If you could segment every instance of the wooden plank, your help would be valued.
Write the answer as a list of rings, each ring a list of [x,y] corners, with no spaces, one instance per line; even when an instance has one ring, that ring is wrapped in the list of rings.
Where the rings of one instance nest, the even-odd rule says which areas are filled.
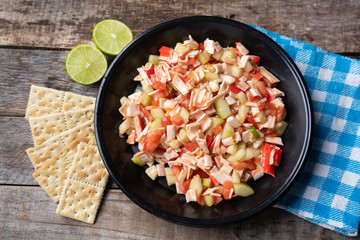
[[[119,190],[106,190],[95,224],[91,225],[60,216],[55,214],[57,205],[38,187],[26,187],[0,186],[0,239],[36,239],[40,236],[44,239],[109,239],[113,238],[122,239],[221,239],[289,239],[295,236],[300,239],[346,239],[346,237],[308,222],[282,210],[273,208],[256,217],[245,222],[227,227],[206,229],[202,228],[191,228],[170,223],[154,216],[143,210],[132,202]]]
[[[300,0],[288,1],[276,0],[272,1],[250,0],[243,1],[209,0],[195,1],[191,0],[179,1],[175,0],[135,1],[131,0],[121,1],[110,0],[108,1],[94,0],[73,1],[69,0],[63,1],[36,1],[21,0],[17,1],[3,1],[0,10],[0,46],[19,46],[57,48],[71,48],[81,43],[92,43],[92,30],[96,23],[103,19],[112,18],[124,21],[133,31],[135,36],[155,25],[168,20],[185,16],[198,15],[214,15],[254,24],[293,38],[311,43],[331,52],[360,52],[360,1],[356,0],[338,1],[308,1]]]
[[[31,84],[53,88],[60,90],[69,91],[94,97],[96,96],[100,82],[89,86],[79,84],[75,82],[67,75],[65,67],[65,61],[68,51],[31,50],[29,49],[0,49],[0,73],[1,71],[3,81],[0,85],[0,116],[24,116],[30,88]],[[350,57],[355,58],[360,58],[360,53],[356,54],[350,54]]]
[[[68,51],[49,51],[39,50],[17,49],[0,49],[0,71],[2,75],[2,80],[0,86],[0,116],[24,116],[28,99],[31,84],[53,88],[60,90],[68,91],[85,95],[95,97],[98,91],[99,83],[88,86],[79,84],[75,82],[67,75],[65,67],[65,61]]]
[[[0,118],[1,139],[0,137],[0,184],[19,185],[38,185],[36,181],[33,179],[32,174],[35,171],[25,151],[28,148],[33,147],[33,144],[30,129],[27,121],[22,117],[3,117]],[[108,188],[118,188],[114,182],[109,178]]]

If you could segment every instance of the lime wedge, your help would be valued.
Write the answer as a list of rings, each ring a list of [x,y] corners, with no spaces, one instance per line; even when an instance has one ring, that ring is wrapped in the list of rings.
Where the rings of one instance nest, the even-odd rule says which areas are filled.
[[[131,31],[128,26],[121,22],[117,20],[108,19],[100,22],[95,26],[93,33],[93,40],[96,46],[104,53],[108,55],[115,56],[133,39],[133,35]]]
[[[103,53],[99,51],[96,47],[87,44],[83,44],[77,46],[70,51],[67,56],[65,64],[67,72],[71,78],[75,81],[79,83],[88,85],[94,83],[98,81],[102,78],[105,73],[107,69],[107,61]]]

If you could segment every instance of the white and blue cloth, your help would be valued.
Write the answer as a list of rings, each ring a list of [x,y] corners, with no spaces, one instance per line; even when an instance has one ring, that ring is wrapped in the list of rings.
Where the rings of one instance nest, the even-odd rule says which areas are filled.
[[[269,36],[283,48],[295,62],[302,73],[310,92],[314,110],[314,135],[312,147],[303,171],[295,184],[275,207],[281,208],[311,222],[349,236],[356,236],[358,231],[360,214],[360,80],[360,61],[341,56],[337,54],[327,52],[315,46],[274,33],[254,25],[253,27]]]

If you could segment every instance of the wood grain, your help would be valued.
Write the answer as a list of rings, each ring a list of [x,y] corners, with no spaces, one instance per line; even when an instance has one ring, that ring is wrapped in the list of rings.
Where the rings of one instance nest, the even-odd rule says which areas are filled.
[[[120,1],[112,0],[104,1],[98,0],[68,1],[40,1],[18,0],[16,1],[2,1],[0,8],[0,46],[42,47],[49,48],[71,48],[81,43],[92,43],[92,31],[96,23],[104,19],[110,18],[122,20],[132,29],[135,36],[149,28],[167,20],[192,15],[213,15],[228,18],[263,27],[275,32],[303,41],[313,44],[331,52],[360,52],[360,1],[356,0],[334,1],[323,0],[319,1],[304,0],[284,1],[279,0],[269,1],[253,1],[201,0],[197,1],[189,0],[180,1],[174,0],[157,0],[153,1],[139,0],[130,0]]]
[[[0,116],[24,116],[28,99],[29,91],[31,85],[37,85],[82,94],[89,96],[96,97],[99,85],[99,83],[88,86],[79,84],[75,82],[67,75],[65,67],[65,61],[68,51],[48,51],[40,50],[18,49],[0,49],[0,69],[2,80],[0,86]]]
[[[38,187],[24,187],[0,186],[0,239],[48,239],[142,239],[206,239],[210,240],[221,239],[306,239],[347,239],[344,236],[319,227],[280,209],[271,208],[260,215],[248,221],[227,227],[206,229],[192,228],[170,223],[154,216],[143,210],[132,202],[119,190],[107,190],[94,225],[84,223],[60,216],[55,214],[57,205]]]

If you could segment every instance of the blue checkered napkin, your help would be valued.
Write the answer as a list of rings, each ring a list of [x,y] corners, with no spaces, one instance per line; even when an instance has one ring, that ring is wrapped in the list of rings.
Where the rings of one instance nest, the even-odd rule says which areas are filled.
[[[360,212],[360,88],[360,61],[324,51],[318,47],[277,34],[258,27],[253,26],[273,39],[286,51],[295,62],[304,76],[312,98],[315,120],[313,144],[304,170],[295,184],[287,194],[276,206],[295,214],[311,222],[349,236],[356,236],[358,231]]]

